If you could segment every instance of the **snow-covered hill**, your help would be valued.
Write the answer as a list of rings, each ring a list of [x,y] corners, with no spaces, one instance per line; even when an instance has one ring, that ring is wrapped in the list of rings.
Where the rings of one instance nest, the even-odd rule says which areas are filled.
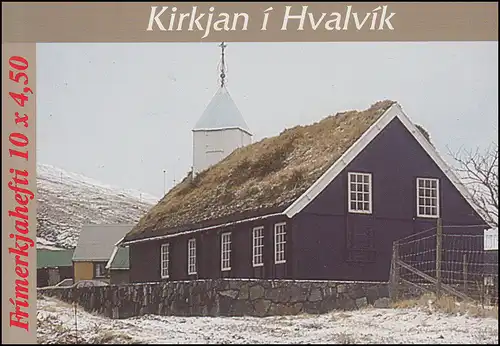
[[[70,248],[75,247],[82,224],[91,223],[131,223],[136,222],[157,202],[158,198],[138,191],[122,189],[101,183],[93,179],[75,173],[71,173],[56,167],[44,164],[37,164],[37,173],[38,204],[37,209],[37,247],[47,247],[52,246]]]

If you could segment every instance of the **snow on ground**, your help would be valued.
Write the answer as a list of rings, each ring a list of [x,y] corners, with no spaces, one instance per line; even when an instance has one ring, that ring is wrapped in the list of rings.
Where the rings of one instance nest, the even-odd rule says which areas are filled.
[[[172,317],[151,315],[121,320],[114,320],[87,313],[78,307],[77,316],[78,343],[148,343],[152,344],[181,343],[227,343],[259,343],[300,344],[315,343],[425,343],[498,344],[498,319],[447,315],[439,313],[432,313],[414,309],[378,309],[370,308],[349,312],[335,312],[322,315],[281,316],[264,318],[248,317]],[[75,327],[74,308],[70,305],[51,298],[45,298],[37,300],[38,316],[38,343],[75,343]]]
[[[37,164],[37,203],[37,226],[38,248],[42,245],[69,248],[75,247],[82,224],[89,223],[93,224],[102,223],[133,223],[138,221],[159,199],[153,196],[133,190],[126,190],[101,183],[95,180],[76,173],[72,173],[53,166],[42,164]]]

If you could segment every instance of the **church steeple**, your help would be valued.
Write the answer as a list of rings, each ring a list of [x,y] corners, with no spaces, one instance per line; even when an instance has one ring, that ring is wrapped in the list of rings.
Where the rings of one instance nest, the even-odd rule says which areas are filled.
[[[226,44],[223,41],[219,46],[221,49],[221,55],[219,79],[219,88],[207,106],[205,110],[193,129],[193,173],[195,174],[218,162],[240,147],[250,144],[252,135],[241,113],[227,90]]]
[[[238,128],[247,133],[251,136],[252,135],[241,113],[230,95],[226,85],[227,83],[226,77],[227,77],[225,50],[227,46],[223,41],[219,46],[221,49],[221,53],[219,81],[220,86],[193,129],[193,131]]]

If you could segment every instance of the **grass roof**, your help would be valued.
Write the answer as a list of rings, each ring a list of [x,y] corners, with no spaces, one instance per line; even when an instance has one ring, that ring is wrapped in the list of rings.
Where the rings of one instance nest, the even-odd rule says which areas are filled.
[[[180,183],[166,194],[139,222],[128,234],[124,240],[140,239],[142,233],[165,233],[176,232],[179,227],[191,224],[199,224],[205,221],[229,216],[234,214],[262,209],[285,208],[309,188],[394,102],[386,100],[375,103],[366,110],[360,111],[352,110],[329,116],[318,122],[307,126],[298,126],[285,130],[278,136],[268,138],[236,150],[219,163],[201,172],[193,178],[189,175]]]

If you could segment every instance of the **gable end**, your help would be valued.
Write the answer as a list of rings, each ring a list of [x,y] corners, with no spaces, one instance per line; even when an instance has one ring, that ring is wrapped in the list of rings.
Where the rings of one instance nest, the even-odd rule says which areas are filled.
[[[404,112],[399,104],[395,103],[334,163],[310,188],[290,205],[283,213],[291,218],[301,211],[325,189],[371,142],[393,119],[398,118],[405,127],[452,184],[483,221],[487,224],[482,215],[481,211],[474,202],[470,194],[463,184],[453,171],[441,157],[433,146],[428,141],[422,133],[411,121]]]

